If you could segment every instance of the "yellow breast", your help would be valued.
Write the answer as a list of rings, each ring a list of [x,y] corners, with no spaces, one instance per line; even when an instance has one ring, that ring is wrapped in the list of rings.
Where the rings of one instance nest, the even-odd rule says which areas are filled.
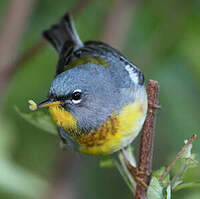
[[[117,114],[113,113],[109,119],[101,126],[96,130],[92,131],[87,134],[82,134],[78,131],[77,124],[77,120],[67,111],[63,108],[59,106],[55,106],[49,107],[50,114],[51,114],[53,119],[58,126],[60,126],[68,132],[72,137],[72,139],[78,143],[78,151],[83,153],[96,155],[113,153],[121,148],[126,146],[136,137],[140,130],[144,121],[146,112],[146,104],[138,100],[126,106]]]
[[[127,146],[136,136],[139,132],[141,128],[145,118],[146,110],[146,104],[141,104],[139,100],[138,100],[122,109],[119,114],[112,114],[112,115],[109,120],[104,123],[101,127],[94,132],[92,132],[86,135],[83,135],[77,139],[77,143],[78,142],[80,146],[79,146],[78,150],[83,153],[96,155],[113,153],[123,147]]]

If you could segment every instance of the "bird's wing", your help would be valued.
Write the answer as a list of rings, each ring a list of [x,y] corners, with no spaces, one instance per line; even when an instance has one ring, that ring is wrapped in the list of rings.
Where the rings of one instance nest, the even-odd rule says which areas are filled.
[[[84,43],[84,47],[80,49],[85,50],[87,50],[89,53],[89,49],[92,52],[96,52],[104,54],[106,53],[110,53],[114,56],[119,57],[124,57],[125,59],[124,55],[121,54],[121,52],[107,44],[103,42],[97,41],[88,41]]]
[[[83,47],[76,51],[82,51],[82,54],[84,54],[84,51],[88,53],[89,53],[89,50],[93,55],[96,54],[106,59],[110,66],[112,65],[117,74],[118,78],[119,76],[118,74],[122,73],[123,69],[124,67],[125,69],[125,70],[129,72],[129,76],[127,76],[128,81],[130,76],[132,81],[135,78],[140,85],[143,85],[144,83],[144,76],[141,70],[137,67],[119,51],[118,50],[113,48],[109,45],[102,42],[94,41],[88,41],[84,43],[84,47]],[[123,79],[125,80],[126,76],[124,76],[124,78],[119,81],[124,82]],[[75,51],[74,54],[76,53]],[[118,67],[121,66],[123,67]]]

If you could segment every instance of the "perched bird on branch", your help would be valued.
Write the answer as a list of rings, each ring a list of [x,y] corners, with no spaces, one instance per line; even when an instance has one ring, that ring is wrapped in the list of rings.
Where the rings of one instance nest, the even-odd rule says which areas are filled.
[[[55,78],[52,83],[49,90],[48,99],[37,105],[37,108],[49,108],[50,113],[58,128],[59,135],[65,145],[70,145],[76,150],[83,153],[95,155],[110,154],[123,148],[130,144],[140,132],[146,116],[147,108],[147,97],[144,82],[144,77],[142,72],[121,53],[107,44],[97,41],[88,41],[84,43],[81,41],[77,33],[70,14],[66,14],[59,23],[54,25],[43,33],[45,38],[55,49],[59,56]]]

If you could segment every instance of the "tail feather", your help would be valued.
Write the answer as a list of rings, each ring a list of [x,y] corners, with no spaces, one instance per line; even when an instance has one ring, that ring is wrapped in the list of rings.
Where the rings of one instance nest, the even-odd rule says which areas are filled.
[[[68,42],[73,43],[74,49],[78,49],[79,48],[83,45],[78,35],[74,25],[73,20],[70,14],[68,12],[60,21],[59,23],[54,25],[49,29],[43,32],[43,35],[46,40],[51,43],[51,45],[55,48],[58,53],[62,53],[61,52],[65,43]]]

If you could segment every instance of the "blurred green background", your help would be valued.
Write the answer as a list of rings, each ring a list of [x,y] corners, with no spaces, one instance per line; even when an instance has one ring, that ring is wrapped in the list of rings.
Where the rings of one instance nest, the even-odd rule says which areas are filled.
[[[188,138],[194,133],[199,134],[200,124],[200,14],[200,0],[187,1],[177,0],[161,1],[157,0],[147,1],[129,1],[128,15],[122,19],[125,21],[118,21],[121,15],[120,10],[116,5],[127,1],[119,0],[91,0],[75,17],[76,26],[83,41],[101,39],[107,28],[105,24],[110,15],[119,16],[113,23],[118,25],[120,30],[124,28],[123,24],[127,25],[126,30],[120,35],[119,40],[115,42],[117,47],[142,69],[147,80],[152,79],[159,81],[160,87],[160,101],[162,108],[158,113],[156,130],[153,169],[157,169],[161,166],[169,163],[182,146],[184,139]],[[116,169],[99,169],[98,158],[85,156],[69,151],[61,151],[58,138],[40,130],[23,120],[14,109],[15,105],[25,112],[29,112],[27,102],[30,98],[38,102],[45,98],[50,84],[54,76],[57,59],[57,55],[50,46],[46,46],[30,59],[23,63],[12,77],[7,88],[2,95],[3,101],[0,118],[0,199],[27,199],[50,198],[54,199],[75,198],[86,199],[133,198],[120,175]],[[33,9],[25,29],[23,36],[17,49],[17,53],[19,57],[33,46],[41,37],[42,31],[57,21],[66,12],[71,10],[80,1],[70,0],[61,0],[57,1],[45,0],[36,0]],[[200,199],[200,189],[188,189],[176,193],[173,198],[180,199]],[[0,1],[0,29],[2,26],[4,17],[11,1]],[[186,181],[194,181],[200,179],[199,167],[191,170],[186,177]],[[198,138],[193,145],[193,151],[200,154],[200,143]],[[134,143],[137,150],[139,138]],[[111,29],[113,36],[118,33]]]

